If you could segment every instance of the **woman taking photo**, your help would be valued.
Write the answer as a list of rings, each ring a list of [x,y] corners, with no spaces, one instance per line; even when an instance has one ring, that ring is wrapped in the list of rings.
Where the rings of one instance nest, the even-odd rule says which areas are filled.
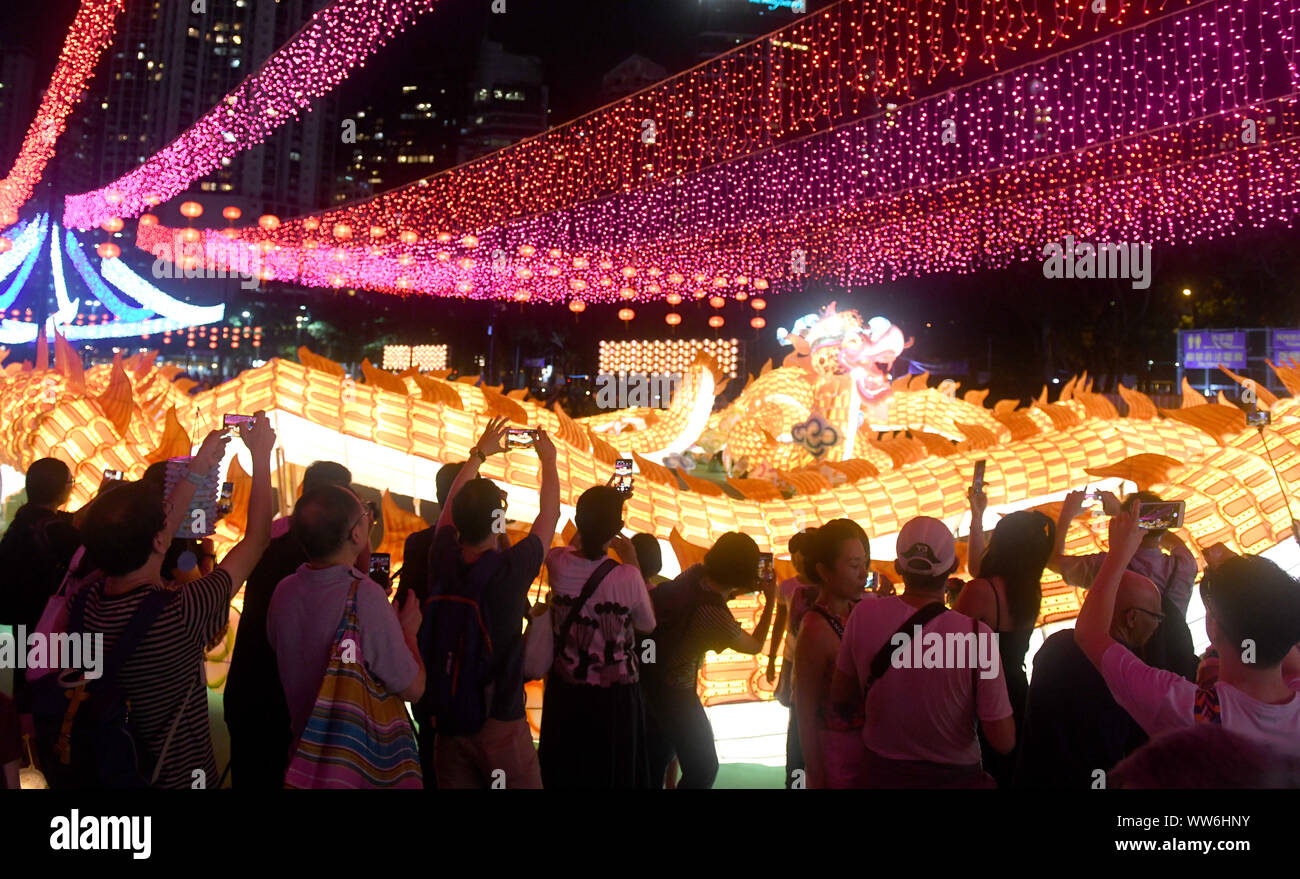
[[[972,489],[970,497],[973,516],[970,547],[972,573],[976,578],[962,589],[954,607],[957,611],[987,624],[998,636],[999,655],[1016,724],[1016,742],[1020,741],[1024,706],[1028,691],[1028,678],[1024,665],[1030,639],[1039,615],[1042,595],[1041,578],[1055,543],[1055,525],[1050,517],[1035,511],[1018,511],[1005,516],[997,525],[985,553],[983,549],[982,515],[986,504],[984,492]],[[983,766],[996,780],[999,788],[1010,787],[1018,751],[1000,755],[980,735]]]
[[[863,754],[860,719],[847,724],[831,706],[830,688],[844,627],[854,606],[862,598],[869,574],[870,555],[868,538],[860,526],[848,519],[835,519],[819,528],[805,549],[807,573],[821,591],[803,619],[797,641],[794,668],[794,705],[801,736],[808,788],[850,788],[856,784]]]
[[[557,640],[554,663],[546,680],[538,755],[544,788],[624,789],[649,787],[649,767],[645,736],[645,715],[635,644],[635,630],[650,631],[656,626],[652,605],[631,541],[622,536],[624,495],[610,486],[597,486],[583,493],[576,504],[577,545],[553,549],[546,558],[553,632]],[[612,544],[625,564],[617,564],[606,555]]]

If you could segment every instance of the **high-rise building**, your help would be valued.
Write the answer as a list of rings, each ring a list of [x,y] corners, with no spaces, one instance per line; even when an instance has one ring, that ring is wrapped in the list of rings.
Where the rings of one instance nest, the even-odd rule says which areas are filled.
[[[826,5],[833,0],[698,0],[698,24],[696,28],[696,62],[703,62],[783,26],[804,14]]]
[[[462,127],[458,158],[463,162],[512,144],[545,130],[548,125],[549,92],[542,73],[542,64],[539,58],[510,53],[499,43],[485,39],[481,45],[479,57],[471,87],[470,102],[466,124]]]
[[[421,70],[405,66],[392,84],[359,108],[340,110],[342,138],[336,154],[336,177],[331,200],[335,204],[369,197],[451,167],[458,162],[457,147],[469,97],[465,89],[468,71],[440,67]]]
[[[654,85],[668,77],[668,72],[666,68],[639,54],[633,54],[621,62],[602,77],[602,98],[607,103],[615,101]]]
[[[93,186],[100,186],[130,171],[167,144],[208,111],[306,23],[329,0],[191,0],[175,2],[144,0],[126,5],[114,42],[91,83],[87,103],[96,116],[86,137],[95,137]],[[326,99],[296,120],[288,120],[261,144],[249,148],[195,185],[198,194],[234,194],[270,213],[287,216],[315,209],[329,196],[321,181],[328,181],[334,141],[333,101]]]

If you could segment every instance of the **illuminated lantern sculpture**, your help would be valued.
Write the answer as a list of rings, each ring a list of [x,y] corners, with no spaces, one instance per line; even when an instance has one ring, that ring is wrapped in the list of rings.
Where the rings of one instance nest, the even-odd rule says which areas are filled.
[[[725,322],[724,318],[719,315],[714,315],[708,319],[708,325],[713,328],[719,328],[723,326]]]
[[[677,326],[682,322],[682,318],[680,314],[674,312],[670,312],[665,317],[666,323],[671,326]]]
[[[120,254],[120,248],[116,245],[110,242],[106,242],[98,245],[96,250],[100,257],[107,259],[112,259],[117,258]]]
[[[270,232],[280,227],[280,219],[273,215],[268,214],[260,217],[257,224],[264,230]]]
[[[225,219],[232,222],[238,220],[242,215],[242,211],[237,206],[228,206],[223,209],[222,214]]]
[[[203,211],[202,205],[194,201],[186,201],[180,205],[180,213],[184,216],[190,219],[194,219],[202,215]]]

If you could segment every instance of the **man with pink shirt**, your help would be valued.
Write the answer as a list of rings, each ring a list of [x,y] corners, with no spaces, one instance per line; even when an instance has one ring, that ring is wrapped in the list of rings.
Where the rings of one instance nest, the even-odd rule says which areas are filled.
[[[925,516],[910,520],[898,535],[896,568],[906,586],[903,594],[858,603],[849,618],[838,655],[831,693],[836,709],[847,719],[865,706],[863,737],[866,752],[860,788],[992,788],[992,778],[982,770],[977,726],[999,753],[1009,753],[1015,745],[1014,721],[994,634],[988,626],[947,608],[943,604],[948,577],[958,565],[954,540],[945,523]],[[922,645],[941,642],[950,645],[934,663],[930,649],[916,650],[911,640],[919,637]],[[920,664],[912,660],[918,652],[926,658]]]
[[[1074,636],[1077,644],[1101,673],[1115,699],[1150,736],[1205,723],[1219,725],[1282,753],[1300,753],[1300,629],[1300,585],[1272,562],[1256,556],[1234,557],[1211,569],[1201,581],[1201,596],[1206,609],[1206,632],[1220,659],[1219,680],[1203,688],[1170,672],[1148,666],[1112,638],[1108,629],[1121,577],[1145,536],[1135,512],[1125,512],[1110,520],[1109,552],[1079,614]]]

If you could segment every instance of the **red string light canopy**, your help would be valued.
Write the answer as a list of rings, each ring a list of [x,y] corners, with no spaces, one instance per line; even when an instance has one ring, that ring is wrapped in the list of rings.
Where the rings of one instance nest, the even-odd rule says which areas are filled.
[[[403,222],[426,238],[450,221],[458,235],[520,217],[553,211],[609,195],[665,185],[710,166],[865,115],[883,100],[910,97],[914,83],[964,71],[973,56],[987,66],[1017,50],[1049,47],[1078,34],[1087,34],[1188,0],[1151,0],[1142,4],[1109,0],[1097,14],[1094,0],[1042,0],[1035,7],[1008,0],[901,0],[884,4],[845,0],[645,91],[468,165],[327,215],[327,222],[346,222],[358,229],[381,224],[392,231]],[[431,7],[433,0],[339,0],[281,50],[222,103],[139,169],[97,191],[67,198],[64,224],[89,229],[110,215],[134,216],[148,208],[150,197],[165,201],[239,151],[262,140],[278,124],[341,81],[349,70],[383,45],[380,29],[392,30]],[[116,207],[107,199],[111,193],[123,197]]]
[[[80,101],[102,53],[112,42],[117,18],[124,7],[124,0],[82,0],[65,40],[54,72],[8,176],[0,184],[0,218],[5,226],[17,221],[17,212],[31,196],[55,150],[57,140],[66,128],[66,118]]]
[[[359,207],[243,232],[234,242],[208,232],[208,247],[259,250],[265,276],[311,285],[571,303],[658,299],[742,298],[818,275],[858,284],[941,271],[966,271],[1042,257],[1043,245],[1066,234],[1099,241],[1178,245],[1293,219],[1297,210],[1296,15],[1288,0],[1238,0],[1227,4],[1205,3],[945,93],[886,109],[865,119],[703,170],[667,186],[633,191],[468,234],[416,231],[435,220],[410,201],[404,226],[394,227]],[[149,225],[137,243],[152,251],[169,231]]]

